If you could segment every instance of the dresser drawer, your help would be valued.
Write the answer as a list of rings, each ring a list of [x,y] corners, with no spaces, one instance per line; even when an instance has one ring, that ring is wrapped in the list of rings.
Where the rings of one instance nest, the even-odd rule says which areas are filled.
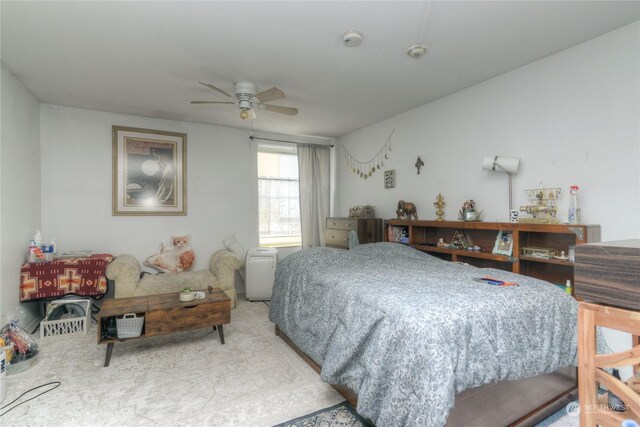
[[[145,335],[150,336],[199,328],[210,327],[217,325],[226,324],[230,322],[230,301],[215,302],[196,304],[183,303],[183,306],[148,311],[145,320]]]
[[[349,231],[335,230],[328,229],[325,233],[325,244],[328,246],[333,246],[345,248],[349,248]]]
[[[326,218],[326,228],[330,230],[344,230],[348,231],[353,230],[358,230],[358,223],[357,219],[335,218]]]

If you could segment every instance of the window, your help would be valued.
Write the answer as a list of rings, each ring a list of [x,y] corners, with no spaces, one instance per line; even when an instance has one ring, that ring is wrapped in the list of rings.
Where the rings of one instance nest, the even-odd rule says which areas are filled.
[[[295,147],[259,144],[258,149],[259,240],[261,246],[280,247],[301,245],[301,234],[299,196],[298,167],[297,151]]]

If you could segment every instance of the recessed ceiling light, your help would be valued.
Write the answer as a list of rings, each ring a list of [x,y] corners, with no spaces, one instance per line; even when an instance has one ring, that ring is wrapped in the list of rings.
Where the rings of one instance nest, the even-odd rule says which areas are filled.
[[[417,59],[423,56],[427,53],[428,47],[425,45],[415,45],[410,47],[407,51],[407,55],[413,58]]]
[[[343,44],[348,47],[355,47],[359,46],[362,42],[362,35],[360,32],[352,30],[353,31],[348,31],[343,34],[342,36]]]

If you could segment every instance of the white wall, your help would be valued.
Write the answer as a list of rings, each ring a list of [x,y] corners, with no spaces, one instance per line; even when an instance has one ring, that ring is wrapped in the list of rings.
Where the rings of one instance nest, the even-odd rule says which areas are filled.
[[[41,215],[41,191],[39,114],[39,102],[3,64],[1,70],[0,200],[0,251],[1,255],[0,272],[0,314],[9,316],[16,306],[24,310],[26,315],[23,321],[24,326],[28,326],[34,319],[39,308],[37,303],[21,304],[19,300],[20,267],[25,261],[28,244],[36,229],[40,228]]]
[[[337,142],[360,159],[372,158],[394,128],[391,158],[382,169],[397,169],[397,186],[390,190],[384,190],[382,170],[367,181],[357,177],[345,168],[341,147],[337,154],[336,215],[345,215],[351,205],[375,204],[378,217],[393,218],[398,199],[416,202],[420,219],[435,219],[433,203],[440,191],[446,199],[446,219],[455,220],[464,200],[474,199],[488,221],[507,218],[508,192],[506,175],[481,170],[483,155],[494,154],[522,159],[520,170],[514,177],[514,206],[527,204],[523,189],[537,187],[542,180],[546,185],[561,187],[559,219],[566,220],[569,186],[577,183],[581,188],[582,223],[601,224],[602,241],[640,238],[640,24],[636,22],[622,28],[439,100],[404,113],[342,137]],[[614,352],[630,348],[630,335],[608,330],[604,334]],[[413,166],[419,154],[426,165],[419,176]],[[621,375],[630,376],[632,371],[626,368]]]
[[[446,199],[446,219],[455,220],[463,202],[474,198],[486,221],[507,218],[508,192],[506,175],[481,170],[483,156],[493,154],[522,158],[521,168],[513,180],[514,207],[527,204],[523,189],[538,187],[540,180],[546,185],[562,187],[558,217],[565,221],[568,204],[568,186],[579,184],[583,222],[602,225],[602,241],[640,237],[640,131],[639,42],[640,24],[636,22],[620,29],[446,97],[339,138],[338,143],[360,159],[367,159],[374,155],[394,128],[393,151],[383,170],[397,169],[397,187],[384,190],[382,170],[366,181],[355,176],[344,167],[342,147],[337,154],[336,215],[346,215],[351,205],[374,204],[379,217],[390,218],[395,216],[396,203],[400,199],[415,202],[421,219],[435,219],[434,200],[440,191]],[[419,176],[413,166],[419,154],[425,164]]]
[[[86,249],[115,254],[130,253],[142,261],[156,251],[160,242],[168,240],[170,235],[190,234],[196,257],[195,269],[207,268],[209,259],[214,251],[223,247],[222,240],[233,234],[245,249],[257,246],[257,176],[255,143],[250,142],[248,131],[232,128],[137,117],[43,104],[40,109],[42,144],[42,230],[45,240],[55,238],[61,250]],[[187,216],[112,216],[112,125],[118,125],[187,133]]]

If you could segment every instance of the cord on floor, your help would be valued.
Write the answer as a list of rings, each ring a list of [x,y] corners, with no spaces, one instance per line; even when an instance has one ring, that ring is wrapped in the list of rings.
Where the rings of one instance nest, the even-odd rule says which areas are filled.
[[[61,385],[61,382],[57,381],[44,384],[32,388],[24,392],[19,396],[15,399],[4,406],[0,407],[0,410],[2,410],[13,404],[20,399],[25,395],[30,392],[45,386],[54,385],[53,387],[42,392],[31,398],[19,403],[11,408],[1,413],[0,414],[0,418],[6,414],[17,407],[34,399],[53,390]]]

